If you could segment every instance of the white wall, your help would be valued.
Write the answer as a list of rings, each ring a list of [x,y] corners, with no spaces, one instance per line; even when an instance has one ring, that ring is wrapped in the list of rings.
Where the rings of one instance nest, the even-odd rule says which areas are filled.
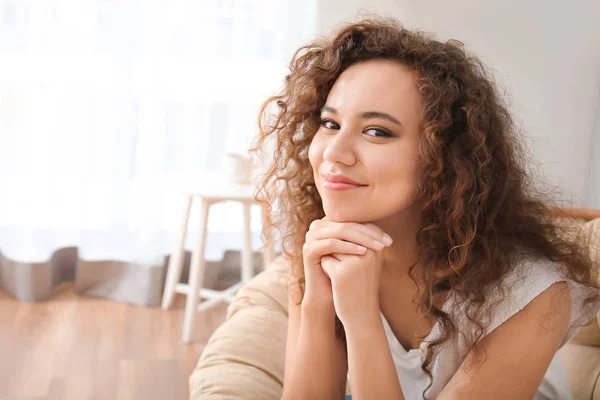
[[[600,106],[600,23],[600,0],[581,0],[574,3],[538,0],[525,1],[507,0],[500,2],[469,0],[455,0],[451,2],[440,0],[421,1],[409,0],[318,0],[318,33],[327,33],[341,21],[354,19],[361,9],[397,18],[407,27],[433,32],[438,40],[457,39],[465,43],[466,48],[479,56],[495,74],[499,85],[507,91],[517,121],[529,137],[528,142],[536,162],[540,164],[542,174],[552,183],[556,184],[572,195],[575,205],[600,206],[600,173],[591,174],[591,167],[600,168],[600,137],[596,142],[596,152],[592,163],[592,153],[595,135],[600,135],[600,127],[596,128]]]
[[[592,156],[590,164],[590,175],[589,180],[590,184],[588,185],[587,200],[586,204],[590,207],[592,207],[600,209],[600,106],[597,113],[597,119],[595,133],[595,141],[592,150]]]

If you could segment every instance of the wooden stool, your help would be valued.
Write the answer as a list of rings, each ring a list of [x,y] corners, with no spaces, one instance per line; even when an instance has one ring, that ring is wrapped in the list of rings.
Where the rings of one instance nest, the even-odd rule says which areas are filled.
[[[261,204],[254,200],[253,192],[256,186],[249,184],[239,184],[222,181],[215,185],[209,185],[206,189],[184,192],[184,204],[176,251],[171,256],[168,268],[162,304],[163,309],[170,309],[175,293],[187,294],[182,339],[186,343],[191,341],[195,316],[197,311],[201,311],[222,301],[230,302],[234,297],[235,292],[254,276],[252,257],[250,214],[250,205],[255,204]],[[241,281],[224,290],[220,291],[203,288],[205,269],[205,249],[210,206],[223,201],[237,201],[243,204],[243,228],[244,240],[241,263]],[[196,198],[200,200],[200,208],[199,231],[196,246],[193,250],[188,284],[179,283],[181,277],[184,254],[184,245],[192,202]],[[274,249],[270,235],[266,235],[268,240],[263,256],[263,260],[265,267],[274,257]],[[265,206],[262,211],[264,220],[265,213],[269,210]],[[200,298],[208,299],[199,305]]]

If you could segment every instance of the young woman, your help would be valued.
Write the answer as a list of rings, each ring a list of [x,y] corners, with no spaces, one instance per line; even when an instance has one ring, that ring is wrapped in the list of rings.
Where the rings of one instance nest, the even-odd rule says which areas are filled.
[[[261,134],[254,152],[273,139],[275,157],[258,189],[265,201],[280,204],[276,217],[266,222],[282,229],[282,253],[290,262],[288,338],[283,399],[343,399],[348,378],[354,399],[570,399],[564,368],[556,351],[599,310],[598,287],[591,279],[591,260],[576,244],[571,242],[547,215],[548,199],[530,182],[513,121],[484,66],[457,41],[441,43],[420,32],[409,31],[395,20],[372,18],[341,27],[331,40],[317,40],[295,53],[281,93],[268,99],[261,112]]]

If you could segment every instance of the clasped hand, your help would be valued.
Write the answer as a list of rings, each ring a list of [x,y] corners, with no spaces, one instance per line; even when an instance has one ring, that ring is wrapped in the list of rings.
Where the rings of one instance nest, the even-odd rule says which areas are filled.
[[[385,246],[391,245],[391,238],[373,223],[336,222],[327,217],[313,221],[310,226],[303,249],[305,277],[306,281],[305,303],[324,305],[331,303],[338,317],[346,329],[354,325],[360,326],[370,319],[379,318],[379,286]]]

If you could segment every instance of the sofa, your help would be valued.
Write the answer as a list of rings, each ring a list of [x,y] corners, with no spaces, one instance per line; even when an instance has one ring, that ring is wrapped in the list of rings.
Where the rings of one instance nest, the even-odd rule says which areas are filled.
[[[190,400],[208,399],[279,399],[282,395],[287,329],[287,262],[280,255],[242,288],[228,307],[226,320],[211,336],[189,380]],[[600,399],[600,315],[580,329],[560,351],[565,361],[570,387],[574,400]],[[579,241],[590,250],[596,266],[594,273],[597,280],[600,269],[600,217],[587,221],[581,218],[561,217],[561,221],[576,227],[575,233]],[[349,382],[345,394],[351,394]]]

